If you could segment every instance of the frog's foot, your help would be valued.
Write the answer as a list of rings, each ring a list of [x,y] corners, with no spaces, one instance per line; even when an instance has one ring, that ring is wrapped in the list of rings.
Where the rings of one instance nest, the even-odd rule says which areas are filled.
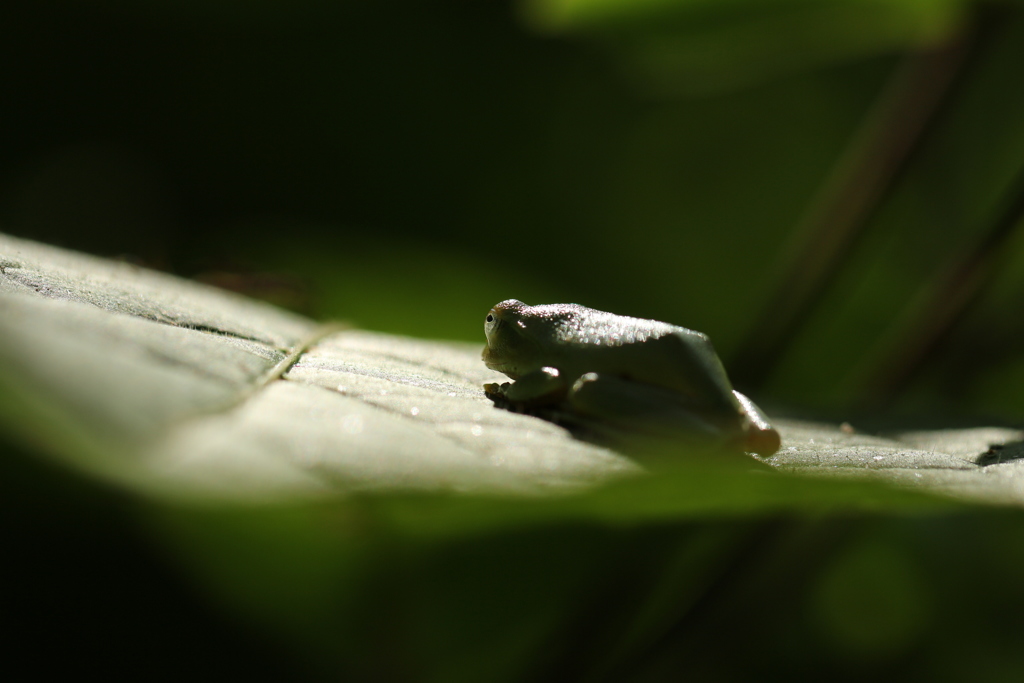
[[[483,385],[485,396],[491,400],[496,406],[510,410],[514,412],[523,412],[522,407],[514,404],[506,397],[505,392],[507,388],[511,386],[511,382],[499,383],[488,383]]]
[[[747,397],[734,389],[733,393],[739,402],[747,422],[744,434],[740,444],[745,451],[755,453],[763,457],[769,457],[778,451],[781,445],[781,438],[779,434],[769,423],[763,411]]]
[[[770,428],[766,430],[753,430],[746,434],[741,446],[743,450],[749,453],[754,453],[762,457],[769,457],[775,454],[779,449],[781,445],[781,438],[777,430]]]
[[[564,399],[567,388],[557,368],[546,367],[522,376],[513,383],[504,383],[500,385],[494,383],[484,384],[484,392],[493,399],[497,397],[520,409],[527,409],[555,405]]]
[[[718,427],[681,403],[677,393],[649,384],[632,381],[614,376],[595,373],[586,373],[575,382],[569,395],[569,401],[576,412],[594,418],[605,424],[627,433],[631,432],[676,439],[696,440],[709,443],[725,441],[723,431]]]

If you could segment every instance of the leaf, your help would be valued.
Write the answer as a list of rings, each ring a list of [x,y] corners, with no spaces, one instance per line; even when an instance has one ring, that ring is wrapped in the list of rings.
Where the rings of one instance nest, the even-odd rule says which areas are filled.
[[[84,469],[142,491],[177,496],[205,495],[220,499],[307,497],[389,490],[535,494],[572,490],[642,472],[644,467],[622,453],[576,438],[568,429],[545,420],[496,408],[482,393],[481,384],[503,378],[482,365],[477,345],[428,341],[327,326],[228,293],[134,267],[5,237],[0,242],[0,359],[5,390],[1,414],[8,428]],[[985,466],[979,460],[994,447],[1022,439],[1014,430],[923,432],[886,438],[844,433],[836,427],[782,421],[783,449],[765,462],[780,470],[866,476],[992,501],[1020,502],[1012,482],[1019,460]],[[723,486],[693,488],[682,505],[677,495],[642,496],[627,506],[637,513],[652,502],[678,512],[700,500],[707,509],[744,509],[759,500],[770,507],[793,493],[786,487],[723,497]],[[706,461],[663,444],[646,465],[666,476],[680,465],[687,468],[680,479],[702,481],[694,466]],[[723,459],[711,476],[729,478],[755,464]]]
[[[642,462],[582,440],[548,421],[499,409],[484,397],[479,384],[497,378],[481,364],[476,345],[425,341],[324,325],[191,282],[12,238],[0,236],[0,423],[9,436],[135,495],[123,511],[103,487],[85,494],[108,505],[100,529],[126,513],[235,620],[256,626],[301,662],[295,669],[364,680],[530,680],[539,669],[584,667],[597,680],[618,680],[637,667],[662,666],[681,646],[721,663],[718,618],[760,632],[767,660],[788,634],[748,616],[751,590],[769,618],[805,601],[842,646],[887,652],[920,642],[934,596],[926,588],[895,606],[906,613],[898,620],[871,598],[878,583],[830,564],[837,547],[870,568],[879,556],[903,573],[882,584],[895,596],[921,584],[917,558],[900,539],[902,525],[967,507],[927,494],[932,491],[1013,503],[1012,478],[987,475],[1016,461],[984,466],[991,443],[1012,457],[1019,432],[994,429],[867,436],[830,426],[780,420],[784,449],[766,461],[659,450]],[[67,529],[89,518],[89,505],[68,502],[82,491],[36,472],[31,495],[5,499],[18,528],[45,509]],[[123,563],[124,544],[106,543],[86,568]],[[899,626],[874,639],[843,635],[873,629],[878,614]],[[29,558],[39,540],[32,526],[14,552]],[[871,533],[865,548],[844,524],[857,511],[855,529]],[[33,564],[15,577],[40,591]],[[14,453],[1,463],[6,476],[19,471]],[[75,571],[69,571],[61,595],[76,593]],[[893,515],[881,532],[872,518],[880,511]],[[22,477],[3,477],[6,487],[20,492]],[[119,573],[103,591],[120,595]],[[847,604],[866,606],[849,621]],[[788,477],[787,472],[850,476]],[[908,484],[896,489],[864,478]],[[192,633],[187,622],[166,632]]]
[[[829,426],[785,421],[780,426],[785,439],[782,450],[770,460],[774,466],[798,472],[830,476],[849,476],[877,479],[915,488],[924,488],[965,499],[1020,505],[1024,498],[1016,482],[1024,472],[1024,432],[1016,429],[989,427],[979,428],[896,432],[885,437],[853,433]]]
[[[566,430],[546,422],[496,409],[481,391],[482,383],[501,378],[479,362],[479,346],[427,342],[326,326],[216,290],[152,272],[4,237],[1,243],[0,355],[7,387],[4,416],[26,438],[46,441],[51,450],[86,467],[145,488],[183,495],[205,493],[228,497],[306,495],[393,488],[466,491],[497,490],[533,493],[582,485],[639,470],[630,461],[606,449],[574,440]]]
[[[791,71],[899,50],[931,46],[951,38],[964,22],[966,3],[960,0],[829,0],[825,1],[761,0],[733,0],[722,2],[696,0],[527,0],[524,4],[525,15],[531,24],[543,32],[576,34],[602,42],[649,83],[666,92],[714,91],[746,84]]]

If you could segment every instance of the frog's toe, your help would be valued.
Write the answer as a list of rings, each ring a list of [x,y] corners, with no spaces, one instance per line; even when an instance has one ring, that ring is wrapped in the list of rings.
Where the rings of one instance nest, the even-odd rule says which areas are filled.
[[[594,372],[588,372],[579,377],[572,386],[571,391],[574,395],[588,391],[591,386],[600,379],[598,374]]]
[[[494,396],[503,396],[502,385],[495,383],[487,383],[483,385],[483,389],[486,394]]]
[[[744,448],[747,452],[755,453],[763,457],[768,457],[776,453],[779,449],[781,445],[781,438],[778,432],[773,428],[761,429],[750,431],[746,436]]]

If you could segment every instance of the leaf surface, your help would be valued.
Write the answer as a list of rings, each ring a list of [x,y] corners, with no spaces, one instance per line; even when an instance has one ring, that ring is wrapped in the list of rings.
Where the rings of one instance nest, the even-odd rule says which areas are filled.
[[[0,288],[0,354],[9,391],[5,406],[10,425],[29,440],[48,433],[51,451],[136,484],[180,494],[204,493],[228,497],[308,495],[382,489],[538,492],[575,487],[640,470],[635,464],[607,449],[575,440],[567,431],[548,422],[494,408],[480,385],[502,378],[480,363],[478,346],[432,342],[317,325],[312,321],[221,291],[144,270],[5,237],[0,242],[3,266]],[[26,406],[36,419],[23,422]]]
[[[611,448],[580,439],[562,425],[497,408],[482,392],[481,384],[504,379],[482,365],[477,345],[422,340],[316,324],[309,320],[242,297],[161,274],[8,237],[0,238],[0,356],[6,388],[2,414],[10,429],[80,467],[139,488],[179,496],[203,495],[221,499],[269,499],[373,491],[501,492],[530,495],[571,490],[643,472],[646,467]],[[820,475],[865,477],[992,502],[1020,502],[1020,431],[996,428],[899,433],[883,437],[844,432],[839,427],[781,420],[782,450],[764,462],[775,469]],[[688,457],[669,448],[650,469],[670,470]],[[742,469],[759,467],[751,460]]]

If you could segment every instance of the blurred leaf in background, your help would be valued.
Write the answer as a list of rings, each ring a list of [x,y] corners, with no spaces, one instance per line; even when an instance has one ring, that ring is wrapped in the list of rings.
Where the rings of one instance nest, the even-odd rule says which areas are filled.
[[[962,29],[969,5],[962,0],[828,0],[822,1],[792,0],[728,0],[724,1],[687,0],[524,0],[524,15],[532,26],[549,33],[587,36],[614,49],[632,69],[632,75],[645,79],[667,94],[712,92],[731,89],[795,72],[897,51],[919,49],[947,41]]]
[[[905,424],[907,414],[939,426],[1022,421],[1024,250],[1019,217],[1024,154],[1024,5],[942,0],[537,0],[470,4],[459,0],[265,3],[41,0],[0,5],[0,230],[264,293],[316,317],[349,319],[370,329],[482,343],[480,319],[497,300],[567,301],[693,327],[711,335],[738,385],[768,408],[868,425]],[[866,484],[736,476],[731,468],[702,474],[686,468],[552,502],[396,494],[280,506],[183,504],[100,483],[43,460],[47,438],[16,440],[3,434],[4,613],[16,623],[4,657],[48,671],[114,671],[126,678],[352,678],[370,680],[749,680],[753,677],[1019,681],[1022,519],[1018,510],[947,504]]]
[[[686,325],[710,333],[741,386],[798,410],[813,405],[842,417],[868,394],[916,322],[914,307],[957,252],[980,239],[1011,191],[1022,154],[1018,74],[1021,21],[1015,5],[935,2],[528,2],[517,5],[407,2],[273,5],[114,3],[88,6],[53,2],[7,5],[1,29],[11,69],[1,77],[10,102],[0,177],[0,221],[11,232],[226,282],[223,272],[249,273],[254,291],[276,281],[284,288],[265,295],[321,317],[343,317],[376,329],[478,341],[472,320],[496,301],[513,295],[531,303],[567,301]],[[1021,405],[985,380],[1016,368],[1019,346],[978,354],[973,347],[998,322],[989,315],[947,331],[949,360],[924,362],[915,410],[988,411],[1013,419]],[[1020,290],[1006,265],[974,310],[992,310]],[[836,216],[848,216],[850,240],[834,239],[834,255],[806,248],[831,230]],[[872,189],[860,208],[846,210],[855,189]],[[913,387],[881,389],[888,401]],[[941,371],[967,363],[971,373]]]

